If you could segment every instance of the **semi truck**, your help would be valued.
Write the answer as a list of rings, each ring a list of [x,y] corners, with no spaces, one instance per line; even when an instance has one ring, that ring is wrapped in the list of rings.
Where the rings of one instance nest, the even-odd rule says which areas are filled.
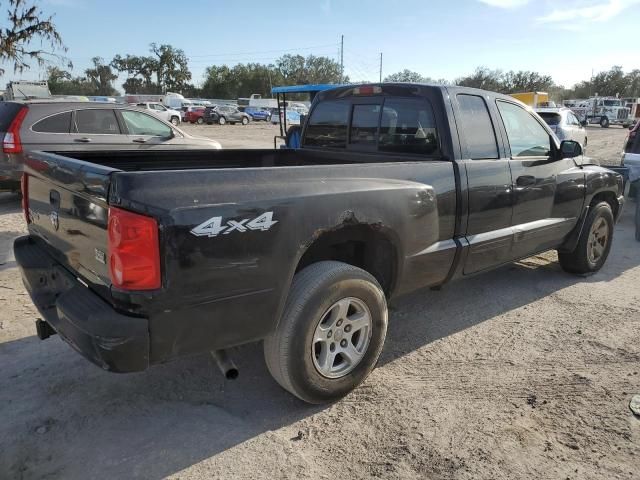
[[[619,125],[627,129],[634,121],[630,114],[630,109],[626,106],[622,99],[614,97],[605,97],[595,96],[585,100],[570,100],[565,102],[564,105],[570,108],[580,120],[590,124],[599,124],[602,128],[607,128],[611,125]]]

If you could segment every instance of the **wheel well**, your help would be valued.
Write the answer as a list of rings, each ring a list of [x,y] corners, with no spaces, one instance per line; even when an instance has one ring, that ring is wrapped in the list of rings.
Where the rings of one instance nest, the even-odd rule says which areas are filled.
[[[618,200],[616,196],[613,192],[607,191],[605,192],[601,192],[595,195],[591,201],[590,206],[592,207],[599,203],[603,201],[607,202],[611,207],[614,217],[614,219],[617,218],[619,205]]]
[[[298,263],[296,272],[313,263],[328,260],[339,261],[359,267],[373,275],[380,284],[388,297],[394,285],[397,268],[397,253],[393,244],[385,234],[369,225],[353,225],[326,232],[317,237],[308,248]]]

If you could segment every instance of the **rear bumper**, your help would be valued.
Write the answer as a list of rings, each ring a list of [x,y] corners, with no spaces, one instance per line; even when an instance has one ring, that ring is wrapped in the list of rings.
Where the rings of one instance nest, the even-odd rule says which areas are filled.
[[[45,321],[69,344],[90,361],[106,370],[116,372],[131,372],[145,370],[149,365],[149,331],[147,319],[120,314],[110,305],[97,295],[81,284],[63,267],[51,257],[27,235],[14,240],[15,261],[19,264],[24,284],[32,299]]]

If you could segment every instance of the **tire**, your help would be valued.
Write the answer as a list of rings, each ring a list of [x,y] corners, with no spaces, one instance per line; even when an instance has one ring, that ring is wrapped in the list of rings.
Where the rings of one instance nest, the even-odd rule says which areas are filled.
[[[623,124],[622,127],[624,129],[628,129],[630,126],[630,124]]]
[[[226,118],[222,116],[220,118],[219,116],[218,123],[220,125],[225,125],[226,123]]]
[[[388,314],[384,292],[374,277],[364,270],[345,263],[333,261],[323,261],[308,266],[295,275],[286,302],[283,315],[275,331],[264,340],[264,353],[267,366],[274,379],[285,389],[305,402],[316,404],[331,402],[343,397],[362,383],[373,369],[381,353],[386,335]],[[342,351],[351,351],[356,361],[348,362],[349,355],[343,356]],[[325,340],[312,342],[319,331]],[[352,327],[368,320],[369,327]],[[329,356],[322,369],[323,353]],[[339,312],[351,312],[344,315]]]
[[[172,118],[171,116],[170,123],[173,124],[174,126],[178,126],[180,123],[180,121],[178,117],[174,116]]]
[[[204,119],[201,117],[199,117],[196,121],[197,124],[202,125],[204,123]]]
[[[241,122],[243,126],[244,125],[246,125],[250,122],[249,121],[247,117],[243,117]]]
[[[271,116],[267,116],[269,117],[266,117],[265,121],[268,123],[272,122],[271,121]]]
[[[610,123],[608,118],[606,117],[602,117],[600,121],[600,126],[603,128],[609,128]]]
[[[611,207],[607,202],[599,202],[590,209],[585,222],[576,247],[572,252],[558,252],[560,265],[566,271],[570,273],[585,275],[597,272],[605,263],[610,251],[613,235],[614,219]],[[596,229],[598,233],[594,236]]]

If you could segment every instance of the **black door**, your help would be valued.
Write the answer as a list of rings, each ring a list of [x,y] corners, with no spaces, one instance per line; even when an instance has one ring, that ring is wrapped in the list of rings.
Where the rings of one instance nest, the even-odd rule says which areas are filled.
[[[521,258],[538,252],[557,247],[576,225],[583,206],[585,190],[585,178],[583,170],[577,165],[573,158],[560,159],[557,151],[559,146],[545,124],[521,105],[498,99],[497,104],[510,151],[510,164],[513,181],[513,242],[512,253],[513,259]]]
[[[464,160],[460,162],[462,168],[466,169],[467,179],[468,213],[466,229],[466,235],[469,247],[464,266],[464,274],[470,274],[509,261],[511,257],[512,232],[511,228],[512,206],[512,182],[509,164],[502,141],[497,140],[495,125],[497,112],[489,97],[460,93],[452,99],[455,110],[456,122]]]

